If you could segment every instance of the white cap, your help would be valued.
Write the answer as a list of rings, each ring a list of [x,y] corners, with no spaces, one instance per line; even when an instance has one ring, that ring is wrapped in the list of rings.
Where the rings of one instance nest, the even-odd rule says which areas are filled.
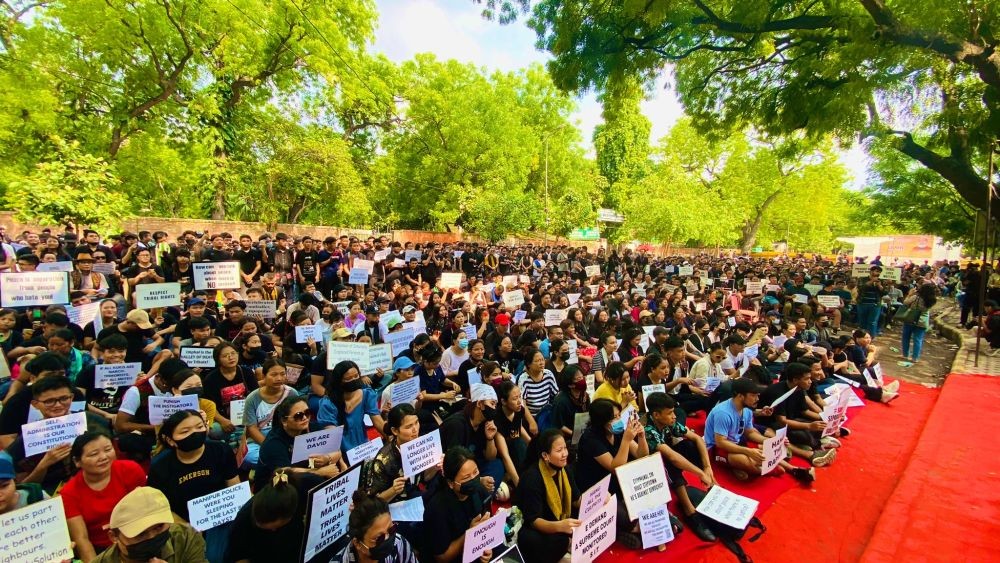
[[[491,385],[484,384],[471,384],[471,402],[488,401],[492,400],[494,401],[498,400],[496,392]]]

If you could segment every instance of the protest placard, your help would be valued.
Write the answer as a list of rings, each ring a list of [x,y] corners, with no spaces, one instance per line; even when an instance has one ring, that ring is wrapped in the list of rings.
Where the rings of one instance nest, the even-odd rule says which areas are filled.
[[[229,289],[237,289],[241,287],[240,266],[239,261],[227,261],[223,262],[197,262],[191,264],[193,271],[194,285],[195,289],[206,290]]]
[[[229,404],[229,418],[233,425],[238,426],[244,426],[244,417],[246,401],[245,399],[232,399]]]
[[[199,411],[198,397],[195,395],[183,395],[181,396],[152,396],[148,397],[148,408],[150,425],[161,425],[163,421],[176,412],[183,410]]]
[[[720,523],[739,529],[745,529],[750,520],[754,515],[760,503],[753,499],[736,494],[723,488],[719,485],[714,485],[696,508],[697,512]]]
[[[368,269],[355,267],[350,270],[349,279],[348,283],[351,285],[368,285],[369,275]]]
[[[829,397],[821,414],[821,418],[826,425],[822,433],[822,437],[833,436],[838,435],[846,413],[851,396],[856,396],[852,390],[848,390],[832,397]]]
[[[514,314],[512,321],[513,324],[518,324],[524,321],[527,315],[527,311],[522,309],[518,309]]]
[[[390,516],[393,522],[423,522],[424,514],[424,502],[422,496],[417,496],[408,500],[392,503],[388,505]]]
[[[44,453],[57,446],[65,444],[72,444],[76,437],[84,433],[87,427],[86,416],[85,412],[77,412],[60,417],[45,419],[25,424],[20,427],[26,457]]]
[[[359,259],[354,259],[352,269],[357,268],[363,269],[367,271],[369,276],[374,274],[375,261],[371,260]]]
[[[616,496],[612,496],[603,507],[588,520],[582,521],[580,525],[573,529],[570,552],[572,563],[591,563],[614,543],[616,538],[617,506]]]
[[[852,267],[851,276],[856,278],[861,277],[869,277],[870,273],[871,266],[867,264],[853,264]]]
[[[376,262],[381,262],[385,260],[388,256],[391,250],[387,248],[388,249],[384,249],[376,251],[373,256],[373,260]]]
[[[26,422],[31,423],[40,421],[45,418],[41,411],[40,411],[33,406],[29,406],[27,420]],[[76,413],[85,412],[87,405],[87,400],[82,400],[78,401],[74,400],[70,406],[69,413]]]
[[[818,303],[823,307],[828,308],[839,308],[841,303],[840,297],[836,295],[818,295],[817,298]]]
[[[745,291],[746,295],[760,295],[763,293],[763,289],[764,283],[759,281],[747,281]]]
[[[180,348],[180,359],[186,363],[189,368],[215,368],[214,352],[214,348],[206,347],[185,346]]]
[[[112,275],[116,270],[116,263],[112,262],[95,262],[92,267],[92,271],[96,273],[100,273],[106,275]]]
[[[346,534],[352,497],[353,493],[358,489],[360,481],[361,465],[359,464],[341,474],[334,477],[310,491],[308,497],[306,532],[301,561],[307,563]]]
[[[764,453],[765,457],[762,467],[761,474],[766,475],[780,464],[781,461],[785,459],[786,453],[785,441],[787,433],[787,426],[776,431],[775,436],[771,438],[767,438],[761,448]]]
[[[237,484],[209,494],[189,500],[187,504],[189,516],[188,521],[195,530],[202,532],[233,521],[244,504],[249,501],[252,495],[248,481],[244,481]]]
[[[895,267],[885,267],[880,275],[880,279],[884,280],[888,280],[896,282],[901,282],[902,269]]]
[[[566,363],[571,364],[578,364],[579,360],[578,353],[578,342],[575,340],[566,340],[565,343],[568,349],[570,355],[566,362]]]
[[[159,283],[137,284],[134,291],[136,308],[141,309],[150,309],[168,307],[177,307],[181,305],[181,283],[172,282],[170,283]]]
[[[477,560],[487,551],[503,544],[505,537],[504,532],[507,515],[507,511],[501,508],[489,519],[467,530],[465,536],[462,562],[471,563]]]
[[[384,339],[385,343],[390,345],[394,355],[398,355],[409,349],[410,344],[415,336],[415,331],[413,327],[409,327],[393,332],[388,333]]]
[[[467,324],[462,327],[462,330],[465,334],[468,340],[473,340],[477,338],[477,330],[475,326],[470,324]]]
[[[693,266],[680,266],[678,269],[678,274],[682,276],[689,276],[693,275],[694,271]]]
[[[642,539],[643,549],[648,549],[654,547],[663,545],[673,540],[674,536],[666,504],[642,510],[639,514],[639,522],[641,535]]]
[[[368,375],[375,374],[379,368],[385,372],[392,370],[393,356],[392,349],[390,344],[369,345],[367,352],[367,362],[365,366],[359,366],[362,370],[362,375]]]
[[[521,306],[525,301],[522,289],[506,291],[503,295],[503,304],[508,309],[513,309]]]
[[[404,259],[407,263],[412,259],[418,260],[418,262],[422,260],[422,252],[418,250],[406,250],[404,254]]]
[[[419,379],[416,377],[411,377],[408,379],[396,382],[392,385],[390,399],[392,406],[396,406],[405,403],[413,405],[416,403],[417,397],[420,391]]]
[[[381,437],[376,437],[375,439],[361,444],[351,449],[346,452],[348,463],[352,465],[374,458],[383,446],[384,444]]]
[[[794,303],[807,304],[810,296],[806,294],[801,294],[797,293],[792,295]]]
[[[73,262],[69,261],[63,261],[61,262],[55,262],[45,263],[45,262],[38,264],[35,271],[40,272],[64,272],[68,273],[73,271],[74,267]]]
[[[874,363],[870,368],[870,370],[875,379],[877,386],[881,388],[884,386],[884,375],[880,363]]]
[[[101,302],[97,301],[76,306],[66,305],[67,315],[70,322],[78,326],[83,327],[92,322],[96,319],[99,313]]]
[[[367,362],[368,350],[369,345],[366,343],[329,341],[327,349],[327,369],[333,369],[336,365],[342,361],[351,361],[356,363]]]
[[[404,477],[410,477],[436,465],[441,462],[443,456],[439,429],[434,431],[400,446],[403,473]]]
[[[296,343],[303,344],[307,343],[309,338],[312,338],[314,342],[321,343],[323,340],[323,336],[322,327],[318,325],[298,325],[294,327],[295,333]]]
[[[621,466],[615,469],[622,496],[629,514],[630,519],[637,519],[640,511],[649,508],[665,503],[671,498],[662,457],[658,451],[654,453]]]
[[[5,272],[0,275],[0,304],[4,307],[48,306],[54,304],[69,304],[69,275],[64,272]]]
[[[600,275],[600,265],[590,265],[585,267],[585,275],[589,278],[595,277]]]
[[[459,272],[447,272],[441,274],[440,284],[439,284],[442,289],[459,289],[461,285],[462,274]]]
[[[265,319],[271,319],[276,318],[276,308],[277,308],[275,300],[245,300],[246,305],[245,314],[250,317],[259,317]]]
[[[344,428],[341,426],[334,426],[325,429],[298,435],[294,439],[291,461],[294,464],[306,460],[312,455],[326,455],[340,450]]]
[[[63,504],[62,497],[56,496],[0,515],[0,561],[13,563],[22,562],[42,562],[46,563],[73,560],[74,556]],[[10,484],[13,495],[13,489],[14,485]]]
[[[759,343],[751,346],[747,346],[744,350],[744,359],[748,362],[754,358],[758,358],[760,346]]]
[[[666,393],[666,389],[665,385],[661,383],[661,384],[644,385],[641,389],[643,401],[644,406],[648,399],[649,395],[658,392]]]
[[[603,478],[580,496],[579,517],[579,521],[586,521],[603,508],[610,495],[609,488],[610,484],[611,474],[609,473]]]
[[[101,389],[113,388],[134,385],[143,365],[139,362],[129,362],[131,363],[111,364],[97,364],[95,367],[95,389]]]
[[[558,326],[561,322],[567,318],[568,310],[564,309],[549,309],[544,312],[545,325],[546,327],[551,326]]]
[[[590,416],[586,411],[585,413],[575,413],[574,418],[574,422],[573,435],[570,442],[574,445],[578,444],[584,430],[589,422]],[[588,389],[588,393],[593,394],[592,390]],[[592,373],[587,377],[593,377]],[[587,385],[590,385],[589,380]]]
[[[808,291],[810,295],[814,296],[824,287],[820,284],[805,284],[804,287]]]

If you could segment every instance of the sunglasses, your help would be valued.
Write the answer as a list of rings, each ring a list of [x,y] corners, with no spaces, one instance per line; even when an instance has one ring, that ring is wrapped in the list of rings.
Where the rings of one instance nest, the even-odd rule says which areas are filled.
[[[312,411],[308,408],[304,410],[294,414],[290,415],[285,418],[291,418],[296,421],[301,421],[310,418]]]

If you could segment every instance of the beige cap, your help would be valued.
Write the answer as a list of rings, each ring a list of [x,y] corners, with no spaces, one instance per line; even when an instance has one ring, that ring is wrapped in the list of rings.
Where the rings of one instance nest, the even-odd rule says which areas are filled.
[[[150,487],[138,487],[129,493],[120,500],[113,510],[110,517],[110,528],[118,530],[127,537],[134,538],[152,526],[160,524],[170,524],[174,523],[168,500],[160,490]]]
[[[148,314],[145,310],[135,309],[126,314],[126,320],[135,324],[144,330],[152,328],[152,324]]]

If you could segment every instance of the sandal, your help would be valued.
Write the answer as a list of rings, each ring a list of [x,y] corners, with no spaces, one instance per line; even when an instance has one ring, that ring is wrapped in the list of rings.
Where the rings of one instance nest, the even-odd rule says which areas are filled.
[[[683,525],[679,519],[675,515],[671,514],[669,516],[672,529],[675,536],[681,533],[684,529]]]

